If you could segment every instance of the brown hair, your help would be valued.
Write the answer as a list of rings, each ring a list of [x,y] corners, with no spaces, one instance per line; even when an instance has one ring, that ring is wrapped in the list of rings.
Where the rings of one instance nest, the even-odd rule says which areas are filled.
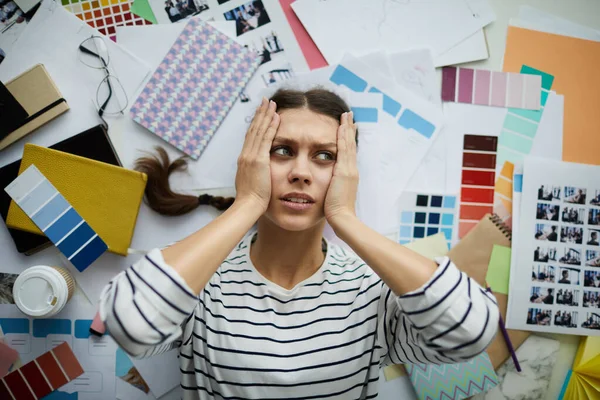
[[[172,172],[187,169],[187,161],[185,156],[170,162],[168,155],[164,149],[157,146],[156,150],[157,154],[139,158],[135,163],[135,170],[146,173],[148,179],[145,191],[146,199],[150,208],[162,215],[176,216],[185,214],[195,209],[200,205],[209,205],[221,210],[225,210],[233,204],[235,198],[231,197],[227,198],[205,194],[198,196],[183,194],[172,191],[169,182],[169,178]],[[277,112],[292,109],[298,109],[305,108],[312,111],[332,118],[338,121],[343,113],[351,111],[349,107],[343,99],[335,93],[323,88],[316,88],[306,91],[287,89],[278,89],[271,98],[277,105]],[[358,144],[358,132],[356,138]]]

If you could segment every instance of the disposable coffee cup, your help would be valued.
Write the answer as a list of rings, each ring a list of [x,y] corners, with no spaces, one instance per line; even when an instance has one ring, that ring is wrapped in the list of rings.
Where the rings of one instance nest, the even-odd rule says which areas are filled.
[[[70,274],[66,269],[60,267],[42,266],[34,266],[27,269],[20,274],[15,281],[13,288],[13,295],[15,303],[19,310],[25,314],[32,317],[50,317],[55,315],[62,310],[73,294],[75,286],[74,280]]]

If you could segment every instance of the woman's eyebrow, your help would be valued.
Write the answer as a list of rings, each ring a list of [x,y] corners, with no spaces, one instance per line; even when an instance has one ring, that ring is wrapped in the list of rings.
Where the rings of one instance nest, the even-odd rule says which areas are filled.
[[[275,143],[285,144],[290,145],[297,145],[298,143],[297,141],[291,138],[280,137],[276,137],[273,141]],[[337,147],[337,143],[335,142],[312,142],[311,145],[313,147]]]

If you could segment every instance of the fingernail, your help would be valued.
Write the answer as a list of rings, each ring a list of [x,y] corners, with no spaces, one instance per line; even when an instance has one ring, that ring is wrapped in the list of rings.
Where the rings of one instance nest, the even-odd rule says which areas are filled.
[[[353,111],[350,111],[349,114],[350,119],[353,120]]]
[[[267,101],[268,101],[266,97],[263,97],[262,100],[261,105],[264,105],[262,106],[266,105]]]
[[[269,104],[269,108],[273,110],[274,110],[276,105],[274,101],[271,100]]]

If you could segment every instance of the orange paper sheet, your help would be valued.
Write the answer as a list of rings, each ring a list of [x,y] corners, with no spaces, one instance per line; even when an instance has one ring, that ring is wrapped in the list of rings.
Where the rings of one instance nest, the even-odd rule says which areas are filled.
[[[600,42],[590,41],[509,26],[508,30],[503,71],[508,72],[519,72],[522,65],[524,64],[548,73],[555,77],[552,89],[565,96],[563,151],[563,161],[600,165]]]

